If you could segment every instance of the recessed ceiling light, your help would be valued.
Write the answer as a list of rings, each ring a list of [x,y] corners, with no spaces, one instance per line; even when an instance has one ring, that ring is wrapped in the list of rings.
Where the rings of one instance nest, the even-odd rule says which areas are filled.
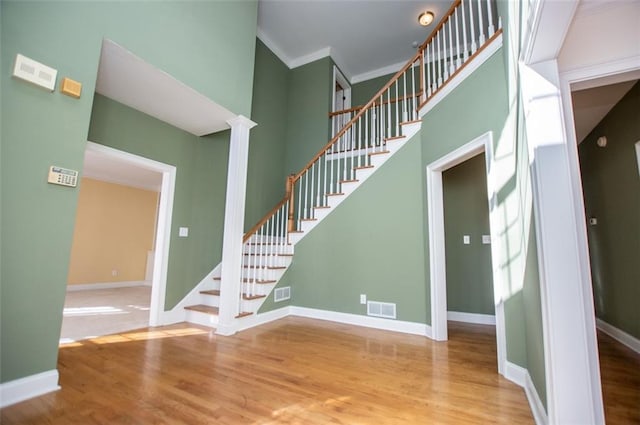
[[[432,23],[434,19],[434,15],[431,11],[426,11],[419,15],[418,20],[419,24],[423,26],[427,26]]]

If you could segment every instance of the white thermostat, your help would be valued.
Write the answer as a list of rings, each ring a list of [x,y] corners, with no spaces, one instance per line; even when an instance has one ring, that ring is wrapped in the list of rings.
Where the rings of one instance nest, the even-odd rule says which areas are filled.
[[[65,186],[76,187],[78,175],[78,171],[63,168],[55,166],[51,166],[49,170],[48,179],[48,183],[61,185]]]

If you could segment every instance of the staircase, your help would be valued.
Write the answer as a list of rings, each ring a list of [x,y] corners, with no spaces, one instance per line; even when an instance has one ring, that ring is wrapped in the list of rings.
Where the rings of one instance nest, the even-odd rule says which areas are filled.
[[[294,259],[294,247],[301,240],[400,149],[421,129],[421,112],[429,102],[445,92],[443,88],[449,83],[488,46],[502,34],[500,18],[495,31],[493,16],[497,16],[494,2],[490,0],[457,0],[411,60],[365,105],[330,114],[334,122],[346,123],[300,172],[288,177],[285,197],[249,231],[243,237],[240,290],[237,299],[236,320],[256,314]],[[191,304],[185,306],[186,321],[216,327],[220,307],[221,265],[218,265],[202,283],[187,297]]]

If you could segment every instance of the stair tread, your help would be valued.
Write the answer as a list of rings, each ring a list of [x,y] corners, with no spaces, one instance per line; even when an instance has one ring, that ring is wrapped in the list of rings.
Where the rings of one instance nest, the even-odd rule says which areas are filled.
[[[251,279],[246,278],[242,279],[243,284],[244,283],[249,283],[266,284],[275,283],[278,281],[274,280],[269,280],[255,279]]]
[[[259,268],[263,269],[265,268],[269,270],[275,270],[286,269],[286,266],[252,266],[246,265],[242,267],[252,269]]]
[[[383,140],[388,141],[392,141],[401,139],[407,137],[405,136],[394,136],[386,138]]]
[[[316,206],[312,208],[319,209],[327,209],[331,208],[330,206],[326,205],[324,206]]]
[[[273,255],[277,257],[293,257],[293,254],[265,254],[261,253],[247,254],[246,253],[242,255],[250,256],[254,256],[263,255],[261,256]]]
[[[400,125],[407,125],[417,123],[421,123],[421,120],[412,120],[408,121],[405,121],[400,123]]]
[[[373,155],[387,154],[391,152],[386,150],[384,151],[380,151],[369,153],[370,156]]]
[[[339,193],[329,193],[325,195],[327,196],[341,196],[345,194],[341,192],[337,192]]]
[[[219,296],[220,294],[220,290],[203,290],[205,291],[200,291],[200,294],[208,295]]]
[[[213,315],[218,315],[219,313],[219,308],[217,307],[207,305],[199,304],[197,305],[187,306],[183,307],[187,310],[190,310],[208,314]]]
[[[243,294],[243,299],[246,300],[253,300],[257,299],[266,298],[266,295],[254,295],[248,296],[250,295]]]
[[[215,316],[219,315],[219,308],[211,306],[199,304],[199,305],[188,306],[184,307],[187,310],[195,311]],[[238,318],[244,317],[254,314],[251,312],[241,312],[235,317]]]
[[[374,168],[376,166],[372,165],[363,165],[365,166],[360,166],[352,168],[355,170],[366,169]]]
[[[341,180],[340,182],[341,184],[346,183],[352,183],[359,182],[359,180],[357,179],[350,179],[348,180]]]
[[[305,219],[300,219],[300,221],[317,221],[317,219],[315,218],[303,218]]]

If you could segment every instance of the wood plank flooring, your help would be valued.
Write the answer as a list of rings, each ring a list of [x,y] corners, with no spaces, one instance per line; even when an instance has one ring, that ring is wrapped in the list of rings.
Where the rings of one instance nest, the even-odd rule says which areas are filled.
[[[230,337],[217,336],[208,329],[188,324],[148,329],[72,344],[60,349],[59,367],[62,390],[3,409],[0,413],[2,425],[23,424],[335,424],[411,424],[423,423],[456,424],[502,423],[507,424],[532,424],[533,420],[523,390],[496,374],[495,331],[488,326],[451,324],[449,342],[435,342],[426,338],[302,318],[289,317]]]
[[[610,425],[614,424],[640,424],[640,354],[634,352],[602,332],[598,331],[598,340],[603,397],[606,423]]]

